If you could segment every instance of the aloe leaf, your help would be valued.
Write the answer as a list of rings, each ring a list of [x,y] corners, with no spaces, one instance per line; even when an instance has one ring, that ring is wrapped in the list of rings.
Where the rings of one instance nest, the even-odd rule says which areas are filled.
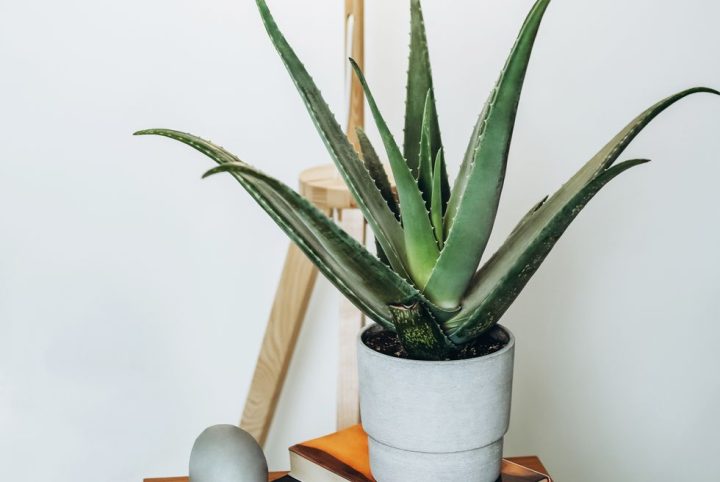
[[[443,163],[443,151],[441,148],[437,154],[434,164],[433,184],[431,192],[431,220],[435,231],[436,239],[441,250],[443,249],[444,243],[443,218],[443,214],[442,210],[443,202],[441,179],[441,171]]]
[[[431,103],[430,92],[428,91],[426,99],[424,116],[422,122],[422,130],[420,144],[419,164],[417,180],[420,189],[426,204],[427,209],[430,210],[431,203],[433,171],[433,159],[436,157],[432,150],[431,139]]]
[[[485,128],[485,119],[493,96],[491,95],[484,106],[474,127],[457,176],[455,180],[449,202],[444,216],[445,224],[445,238],[447,234],[456,214],[461,197],[461,193],[465,192],[468,183],[470,170],[473,165],[473,161],[479,140],[480,136]]]
[[[522,226],[526,223],[525,222],[532,218],[535,214],[546,202],[549,198],[549,196],[545,196],[542,200],[535,204],[523,217],[513,230],[510,235],[511,236]]]
[[[256,170],[224,149],[198,137],[186,133],[164,129],[139,131],[138,135],[159,135],[179,141],[196,149],[217,162],[219,166],[208,172],[205,176],[220,172],[230,172],[256,201],[300,248],[319,269],[342,293],[366,315],[386,328],[394,330],[391,313],[387,305],[395,303],[412,303],[422,299],[418,291],[370,253],[359,243],[337,226],[333,221],[304,198],[282,183]]]
[[[496,323],[514,301],[574,219],[587,204],[604,186],[621,173],[635,166],[649,162],[648,160],[630,160],[608,168],[598,175],[580,190],[559,210],[531,231],[519,229],[481,269],[476,276],[480,282],[479,289],[470,294],[467,299],[467,304],[458,315],[445,324],[444,328],[454,343],[465,343],[480,335]]]
[[[363,159],[365,166],[380,192],[398,221],[401,221],[400,211],[387,174],[372,144],[363,129],[358,127],[356,130]],[[379,242],[375,238],[375,244],[377,257],[386,265],[390,265],[387,256]]]
[[[311,77],[279,29],[264,0],[256,0],[263,21],[270,37],[303,99],[310,115],[339,171],[372,229],[376,238],[387,255],[392,267],[403,276],[409,278],[409,274],[406,268],[407,256],[405,251],[403,230],[375,185],[351,144],[343,132]]]
[[[255,187],[262,198],[257,200],[276,222],[307,255],[339,290],[345,296],[371,319],[391,329],[388,317],[388,305],[398,298],[419,299],[417,290],[374,256],[304,198],[282,183],[243,164],[225,164],[211,170],[208,175],[223,171],[232,172]]]
[[[407,164],[380,111],[364,76],[356,62],[350,59],[353,68],[365,92],[366,97],[379,131],[384,143],[397,188],[404,230],[408,269],[413,280],[420,289],[424,287],[439,255],[439,251],[427,209],[417,182]]]
[[[555,211],[560,208],[591,180],[599,173],[613,164],[627,147],[642,131],[650,122],[667,109],[679,101],[691,95],[699,93],[708,93],[716,95],[720,95],[717,90],[705,87],[695,87],[679,92],[660,101],[647,109],[633,120],[624,128],[592,158],[548,200],[542,202],[520,221],[516,227],[514,232],[518,230],[527,222],[533,219],[533,214],[538,211],[551,210]]]
[[[379,191],[398,221],[401,221],[401,213],[390,182],[384,167],[377,153],[367,135],[363,129],[357,128],[356,130],[362,154],[364,164]]]
[[[426,111],[426,97],[429,96],[430,122],[430,141],[431,159],[434,159],[438,152],[442,147],[442,142],[436,106],[426,32],[420,0],[411,0],[411,34],[407,81],[407,90],[403,153],[413,173],[417,176],[420,164],[420,154],[423,119]],[[449,183],[444,163],[441,168],[443,194],[444,200],[443,211],[450,195]]]
[[[485,321],[472,313],[482,312],[484,306],[486,312],[481,316],[497,321],[504,311],[504,304],[517,297],[525,283],[514,283],[512,292],[503,293],[499,287],[512,282],[513,274],[525,268],[524,276],[530,277],[540,264],[533,267],[523,263],[528,247],[545,232],[549,223],[572,203],[600,175],[605,173],[634,138],[655,118],[665,110],[683,98],[696,93],[709,93],[720,95],[718,91],[703,87],[697,87],[680,92],[666,98],[647,109],[624,128],[549,199],[535,208],[523,218],[502,246],[477,274],[470,289],[464,298],[462,310],[447,322],[446,329],[455,329],[464,324],[469,332],[479,332],[481,328],[471,328],[474,323],[485,326]],[[495,313],[486,310],[494,305]],[[493,302],[494,296],[499,299]]]
[[[490,236],[495,219],[503,186],[508,154],[520,96],[533,46],[541,22],[550,0],[538,0],[529,14],[512,49],[504,69],[486,107],[484,117],[476,131],[475,150],[468,166],[461,166],[461,175],[465,176],[453,190],[445,219],[447,232],[445,245],[425,290],[426,295],[434,302],[446,308],[458,305],[481,259]]]
[[[476,275],[471,288],[466,295],[461,312],[448,321],[445,329],[458,330],[460,326],[464,326],[467,333],[481,332],[487,324],[486,319],[497,321],[507,307],[519,294],[527,280],[535,271],[545,256],[540,256],[537,263],[529,264],[525,261],[531,255],[526,252],[531,245],[537,245],[537,240],[543,237],[552,221],[564,211],[602,175],[606,176],[609,169],[633,139],[655,118],[665,110],[683,98],[696,93],[709,93],[720,95],[718,91],[702,87],[697,87],[680,92],[666,98],[647,109],[624,128],[548,200],[536,207],[521,220],[503,245]],[[503,285],[507,288],[508,292],[503,292]],[[468,336],[457,333],[456,337]]]
[[[693,94],[700,93],[720,94],[717,90],[705,87],[695,87],[679,92],[664,99],[647,109],[632,121],[609,142],[568,181],[547,203],[550,204],[562,202],[575,193],[579,187],[587,183],[600,172],[613,164],[627,147],[642,131],[648,124],[664,111],[679,101]]]
[[[408,306],[398,305],[391,306],[390,310],[393,316],[394,326],[403,346],[411,358],[421,360],[446,360],[457,348],[448,338],[430,312],[420,302]]]

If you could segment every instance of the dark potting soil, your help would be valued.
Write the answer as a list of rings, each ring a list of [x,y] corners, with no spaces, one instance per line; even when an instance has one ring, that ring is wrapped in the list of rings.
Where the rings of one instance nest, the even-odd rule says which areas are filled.
[[[459,360],[475,358],[485,356],[497,352],[506,346],[509,341],[507,333],[501,328],[497,327],[493,327],[487,332],[463,347],[457,352],[448,358],[448,360]],[[377,352],[390,356],[407,359],[411,358],[402,345],[397,334],[386,330],[376,325],[363,334],[363,341],[365,345]]]

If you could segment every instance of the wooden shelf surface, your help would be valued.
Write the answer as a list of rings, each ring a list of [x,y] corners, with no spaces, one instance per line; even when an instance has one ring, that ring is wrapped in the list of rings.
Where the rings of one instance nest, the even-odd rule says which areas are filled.
[[[546,469],[538,457],[534,456],[525,456],[521,457],[508,457],[508,460],[524,466],[536,471],[546,474],[548,473]],[[188,477],[172,477],[168,478],[148,478],[144,479],[144,482],[188,482]],[[287,475],[287,472],[271,472],[269,478],[270,482]]]

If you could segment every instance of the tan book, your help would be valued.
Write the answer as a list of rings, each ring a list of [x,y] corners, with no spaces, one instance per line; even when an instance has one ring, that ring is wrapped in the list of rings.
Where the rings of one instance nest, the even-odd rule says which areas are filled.
[[[295,445],[289,448],[291,468],[290,476],[300,482],[376,482],[370,471],[367,436],[360,425],[356,425],[345,430]],[[552,482],[551,477],[508,460],[503,460],[501,482]]]

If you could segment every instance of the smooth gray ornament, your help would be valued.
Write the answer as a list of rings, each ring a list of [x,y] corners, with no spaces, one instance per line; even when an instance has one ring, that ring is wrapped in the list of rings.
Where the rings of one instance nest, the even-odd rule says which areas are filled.
[[[204,430],[196,440],[193,446],[190,458],[189,470],[191,482],[267,482],[268,476],[268,467],[263,451],[252,436],[235,425],[215,425]]]

